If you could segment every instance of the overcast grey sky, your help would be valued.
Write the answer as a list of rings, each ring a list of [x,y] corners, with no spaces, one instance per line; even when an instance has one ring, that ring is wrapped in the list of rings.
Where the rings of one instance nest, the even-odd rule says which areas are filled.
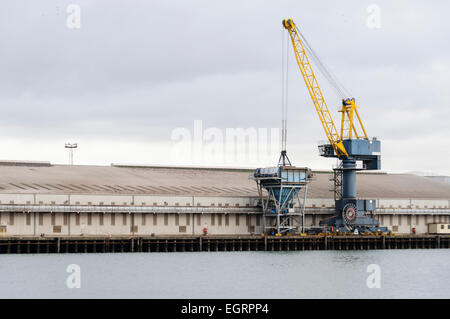
[[[273,1],[99,0],[45,1],[3,0],[0,5],[0,109],[0,131],[1,159],[49,160],[55,163],[66,163],[68,156],[64,149],[64,142],[78,142],[80,146],[74,157],[77,164],[139,163],[164,164],[172,147],[171,132],[178,127],[192,128],[195,120],[202,120],[204,127],[231,128],[279,128],[281,113],[281,66],[282,18],[292,17],[319,55],[359,101],[361,114],[369,135],[378,137],[382,142],[382,168],[390,172],[421,171],[450,174],[449,112],[450,100],[450,22],[446,16],[450,9],[449,1]],[[317,142],[326,138],[294,60],[291,58],[289,70],[289,124],[288,153],[295,164],[315,168],[328,168],[335,162],[318,157]],[[81,9],[81,29],[69,29],[66,24],[68,4],[78,4]],[[381,9],[381,29],[372,29],[367,26],[367,7],[373,3]],[[330,108],[337,119],[339,100],[325,82],[321,81]],[[170,160],[170,164],[192,164],[183,156]],[[273,165],[278,158],[276,149],[273,154]],[[246,166],[246,162],[235,162],[236,166]]]

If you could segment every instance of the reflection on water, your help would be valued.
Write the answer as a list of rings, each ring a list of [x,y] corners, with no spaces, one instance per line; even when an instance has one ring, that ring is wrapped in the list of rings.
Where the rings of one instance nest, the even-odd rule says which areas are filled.
[[[361,260],[362,259],[358,256],[352,255],[344,255],[342,256],[334,256],[333,259],[336,263],[346,263],[344,264],[350,263],[354,264],[355,263]]]
[[[450,298],[450,275],[448,271],[450,260],[450,250],[437,250],[334,251],[272,252],[168,253],[34,255],[2,255],[0,266],[0,298],[284,298]],[[67,288],[66,281],[69,275],[66,271],[69,264],[79,265],[81,288]],[[381,288],[368,288],[366,282],[369,274],[366,267],[371,264],[379,265]]]

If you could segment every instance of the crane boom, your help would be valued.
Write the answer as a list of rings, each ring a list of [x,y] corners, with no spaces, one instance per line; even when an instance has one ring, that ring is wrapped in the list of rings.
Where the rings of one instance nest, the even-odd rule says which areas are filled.
[[[307,87],[309,93],[312,99],[317,112],[328,139],[338,157],[344,156],[347,157],[348,155],[337,130],[317,80],[309,60],[297,29],[292,19],[283,20],[283,25],[289,32],[295,54],[295,57]]]

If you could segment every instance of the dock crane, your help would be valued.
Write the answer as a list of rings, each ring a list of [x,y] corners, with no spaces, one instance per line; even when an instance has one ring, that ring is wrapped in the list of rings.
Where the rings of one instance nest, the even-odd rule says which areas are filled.
[[[387,231],[386,227],[380,227],[378,221],[372,217],[376,207],[376,199],[357,199],[356,186],[356,170],[379,170],[381,165],[380,141],[375,138],[369,139],[359,114],[355,98],[351,97],[343,97],[340,110],[341,116],[341,127],[339,132],[336,127],[308,57],[307,51],[317,63],[324,76],[342,93],[346,93],[344,89],[325,67],[300,31],[298,29],[292,19],[286,19],[282,21],[284,28],[288,31],[292,44],[297,62],[309,93],[329,142],[319,145],[320,156],[339,159],[339,165],[335,168],[333,177],[334,185],[335,212],[334,216],[321,222],[321,226],[328,227],[331,231],[352,232],[368,232]],[[357,162],[362,162],[362,167],[358,168]]]

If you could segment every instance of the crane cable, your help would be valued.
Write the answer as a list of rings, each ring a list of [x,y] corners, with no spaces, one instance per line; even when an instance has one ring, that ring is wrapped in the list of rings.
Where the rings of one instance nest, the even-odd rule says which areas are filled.
[[[288,99],[288,74],[289,68],[288,70],[289,62],[289,39],[283,29],[282,32],[282,89],[282,150],[284,151],[286,150],[287,136],[287,121]]]
[[[323,62],[304,36],[297,27],[296,29],[301,38],[305,48],[309,55],[315,63],[319,70],[322,74],[334,88],[339,96],[343,99],[350,97],[352,97],[351,93],[345,87]]]

